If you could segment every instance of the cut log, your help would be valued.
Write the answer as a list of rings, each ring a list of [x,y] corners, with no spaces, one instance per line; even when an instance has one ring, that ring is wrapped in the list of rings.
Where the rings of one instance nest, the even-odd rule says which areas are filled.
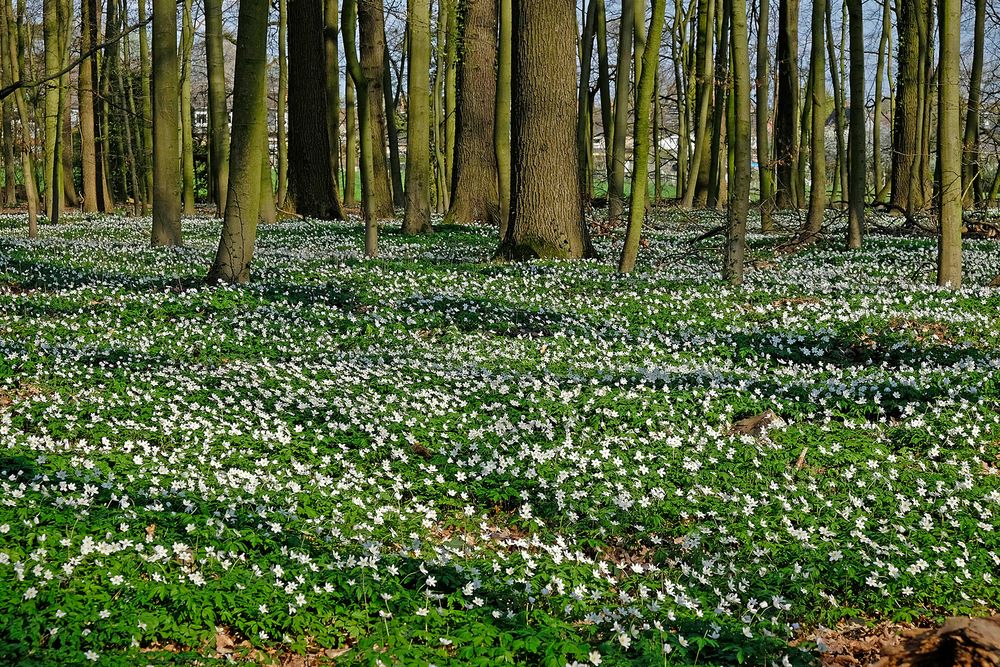
[[[938,629],[908,631],[902,636],[899,644],[884,646],[884,656],[875,667],[1000,667],[1000,615],[983,618],[950,618]]]

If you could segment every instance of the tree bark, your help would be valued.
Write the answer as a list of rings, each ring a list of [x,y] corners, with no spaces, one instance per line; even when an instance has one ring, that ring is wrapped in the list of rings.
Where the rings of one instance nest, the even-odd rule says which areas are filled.
[[[722,272],[723,279],[734,285],[743,284],[747,218],[750,203],[751,153],[750,83],[747,14],[745,3],[735,0],[730,3],[732,39],[734,132],[731,138],[734,158],[734,168],[733,181],[730,186],[727,218],[726,255]]]
[[[982,82],[985,34],[985,14],[986,4],[985,0],[975,0],[975,17],[973,59],[969,77],[969,91],[963,141],[962,185],[964,195],[963,200],[965,208],[983,200],[982,181],[980,171],[980,119],[982,99]]]
[[[204,0],[205,22],[205,43],[208,80],[209,128],[209,147],[212,172],[212,181],[214,188],[213,198],[215,202],[217,215],[221,216],[225,214],[228,190],[229,156],[229,119],[226,101],[225,65],[223,49],[222,0]]]
[[[181,87],[180,102],[183,212],[184,215],[193,215],[195,211],[195,184],[191,95],[191,68],[194,33],[191,12],[191,0],[182,0],[181,57]]]
[[[24,182],[26,203],[28,211],[28,237],[34,239],[38,234],[38,226],[37,219],[39,206],[38,193],[34,172],[35,167],[29,148],[32,143],[31,120],[23,89],[17,88],[13,95],[20,125],[22,146],[21,151],[22,177]],[[3,31],[5,44],[3,57],[6,62],[5,69],[9,74],[12,85],[23,79],[19,55],[20,48],[17,37],[17,23],[10,0],[4,0],[2,4],[7,29]]]
[[[571,0],[513,0],[512,98],[512,181],[511,222],[499,254],[517,260],[536,258],[579,258],[596,256],[582,217],[575,145],[576,61],[575,26],[575,3]]]
[[[359,34],[360,38],[359,48],[360,64],[363,69],[368,88],[368,130],[371,134],[372,177],[369,204],[377,220],[388,220],[394,217],[392,193],[386,156],[386,114],[383,78],[385,71],[385,38],[383,4],[382,0],[357,0]]]
[[[325,67],[322,6],[319,0],[289,0],[287,7],[289,87],[288,96],[288,197],[297,212],[307,217],[323,219],[344,219],[344,213],[337,194],[330,161],[329,137],[326,112],[327,104],[325,81]]]
[[[634,12],[633,0],[623,0],[621,4],[622,10],[619,26],[619,36],[615,78],[614,131],[612,147],[611,174],[608,190],[609,223],[616,224],[621,221],[624,211],[624,189],[630,82]]]
[[[940,43],[940,60],[938,68],[938,112],[937,145],[940,180],[938,184],[940,225],[937,285],[957,289],[962,285],[962,185],[961,174],[962,148],[957,139],[961,132],[959,83],[961,48],[961,0],[938,0],[938,12]]]
[[[812,8],[810,70],[809,100],[811,107],[811,122],[810,153],[811,181],[808,214],[804,238],[808,240],[814,240],[822,230],[827,202],[826,175],[825,127],[826,113],[824,45],[826,5],[827,0],[814,0]]]
[[[511,176],[511,149],[510,138],[511,116],[512,37],[513,24],[511,0],[498,0],[499,18],[499,33],[497,57],[496,98],[496,106],[494,130],[494,143],[498,176],[499,222],[499,239],[505,238],[509,224]]]
[[[654,84],[659,62],[658,48],[649,48],[644,51],[642,64],[640,68],[636,101],[635,143],[631,184],[629,221],[625,240],[619,262],[618,270],[623,273],[629,273],[634,269],[641,238],[641,231],[645,210],[648,175],[648,164],[650,149],[650,106],[654,93]],[[659,46],[664,20],[665,0],[653,0],[651,22],[647,33],[653,44]],[[642,16],[636,16],[637,20],[642,21]]]
[[[325,0],[324,17],[325,82],[327,95],[327,111],[326,116],[329,139],[330,159],[333,181],[337,188],[340,184],[340,82],[339,45],[339,21],[337,0]],[[279,194],[281,190],[282,180],[281,169],[286,168],[285,157],[281,155],[279,143]],[[279,203],[283,199],[279,196]]]
[[[496,105],[496,47],[497,13],[494,0],[458,0],[458,23],[461,32],[457,73],[458,78],[456,112],[455,151],[451,189],[451,204],[445,219],[446,224],[480,221],[497,221],[499,206],[497,161],[493,143]],[[575,14],[572,30],[575,36]]]
[[[428,0],[408,0],[409,51],[408,66],[407,158],[406,181],[406,204],[402,229],[403,234],[428,233],[432,231],[430,219],[430,67],[431,63],[430,36],[430,5]]]
[[[777,49],[777,60],[778,78],[775,117],[775,158],[776,162],[775,207],[782,210],[796,208],[802,204],[799,198],[800,185],[797,173],[797,166],[800,152],[798,42],[799,0],[779,0],[779,29]]]
[[[883,82],[886,71],[886,62],[889,52],[889,44],[891,29],[891,0],[883,0],[882,22],[875,77],[874,119],[872,132],[873,166],[873,181],[876,200],[880,200],[885,181],[884,172],[882,143],[883,105]]]
[[[769,120],[770,112],[768,101],[770,93],[769,86],[769,45],[770,5],[769,0],[760,0],[757,38],[755,84],[757,157],[759,181],[759,200],[762,232],[769,232],[774,230],[773,218],[774,196],[772,189],[772,164],[769,137]]]
[[[369,257],[377,257],[378,245],[378,219],[372,195],[374,177],[373,138],[370,126],[371,122],[370,103],[372,84],[368,76],[380,77],[381,72],[372,68],[366,69],[359,60],[356,42],[356,27],[359,22],[358,15],[357,0],[344,0],[343,9],[343,29],[345,50],[349,75],[357,89],[360,144],[361,192],[362,207],[365,227],[365,254]]]
[[[152,53],[152,130],[153,148],[152,245],[182,245],[180,214],[180,185],[178,139],[178,96],[179,90],[176,34],[177,16],[176,3],[172,0],[153,0]]]
[[[862,0],[846,0],[848,4],[849,20],[850,64],[850,117],[848,143],[849,174],[848,193],[849,222],[847,244],[848,248],[856,249],[861,247],[864,230],[865,212],[864,212],[867,187],[866,137],[867,115],[865,100],[865,47]],[[876,117],[876,124],[881,120]]]
[[[266,154],[267,121],[266,108],[266,77],[267,59],[266,44],[269,3],[265,0],[240,0],[236,61],[234,77],[232,143],[230,148],[231,166],[223,227],[216,257],[208,275],[209,282],[245,283],[249,280],[259,214],[262,156]]]

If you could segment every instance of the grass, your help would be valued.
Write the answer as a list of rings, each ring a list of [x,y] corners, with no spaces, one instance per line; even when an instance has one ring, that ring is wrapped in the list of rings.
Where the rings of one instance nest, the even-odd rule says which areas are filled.
[[[147,248],[148,221],[106,216],[43,229],[40,240],[27,241],[22,217],[0,218],[0,603],[0,662],[23,665],[210,663],[231,654],[262,662],[296,653],[335,664],[558,665],[810,664],[817,658],[810,631],[846,621],[932,622],[947,615],[995,613],[1000,592],[994,573],[1000,564],[999,293],[983,286],[1000,271],[1000,247],[984,240],[966,244],[967,288],[954,293],[933,287],[931,240],[872,236],[862,253],[845,253],[833,239],[796,255],[774,256],[779,237],[753,236],[747,286],[736,291],[717,281],[718,247],[688,242],[715,222],[666,212],[654,219],[636,274],[621,277],[611,269],[618,237],[597,238],[604,261],[508,265],[491,262],[495,241],[489,229],[453,226],[414,240],[384,229],[379,260],[363,259],[360,223],[290,222],[261,228],[252,284],[244,288],[208,287],[202,280],[217,242],[218,220],[185,220],[185,249]],[[731,425],[769,409],[781,418],[762,434],[739,434]]]

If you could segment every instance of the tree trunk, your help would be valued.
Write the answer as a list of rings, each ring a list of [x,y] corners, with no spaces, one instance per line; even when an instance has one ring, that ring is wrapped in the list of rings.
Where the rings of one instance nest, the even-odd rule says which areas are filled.
[[[29,148],[32,144],[31,120],[23,89],[19,88],[14,91],[13,95],[20,123],[21,137],[22,178],[24,182],[26,203],[28,211],[28,238],[36,238],[38,234],[38,226],[37,219],[39,206],[38,193],[34,172],[35,166]],[[20,49],[17,38],[17,22],[10,0],[4,0],[2,5],[7,28],[4,32],[4,50],[3,57],[6,62],[5,69],[9,76],[12,85],[22,80],[22,69],[19,56]]]
[[[377,220],[387,220],[395,217],[386,154],[386,110],[384,106],[385,40],[383,4],[382,0],[357,0],[360,41],[359,48],[360,61],[368,87],[368,126],[372,141],[372,175],[370,205]]]
[[[266,106],[267,31],[269,3],[265,0],[241,0],[239,12],[237,50],[234,76],[232,142],[230,149],[231,167],[228,183],[227,202],[220,241],[215,261],[208,274],[208,281],[215,282],[244,283],[249,280],[259,214],[262,155],[266,156],[267,119]]]
[[[893,131],[892,189],[890,203],[910,214],[924,207],[924,187],[922,183],[922,162],[924,97],[926,93],[924,63],[927,57],[921,55],[921,47],[926,41],[924,24],[928,4],[927,0],[898,3],[899,18],[898,23],[899,44],[896,104]]]
[[[709,159],[709,185],[707,193],[706,204],[708,208],[718,208],[724,199],[724,174],[725,164],[724,155],[726,143],[725,132],[726,109],[728,100],[729,57],[731,12],[730,7],[734,0],[723,0],[723,11],[720,31],[718,37],[718,52],[715,59],[714,98],[714,107],[710,139]]]
[[[804,238],[808,240],[814,240],[822,230],[827,201],[826,176],[825,126],[826,112],[824,45],[826,5],[827,0],[814,0],[812,10],[810,68],[809,100],[811,105],[811,126],[810,149],[811,182],[808,214]]]
[[[589,0],[582,32],[580,68],[580,82],[578,88],[577,113],[577,153],[578,157],[580,189],[583,203],[586,208],[591,207],[590,196],[592,186],[592,175],[590,168],[592,145],[590,129],[592,125],[590,98],[590,85],[596,17],[597,4],[595,0]]]
[[[867,112],[865,102],[865,44],[863,18],[863,0],[846,0],[848,4],[849,20],[850,66],[850,117],[848,143],[849,174],[848,195],[849,221],[847,243],[848,248],[856,249],[861,247],[864,230],[865,202],[867,189],[866,136]],[[876,124],[880,120],[876,116]]]
[[[499,239],[505,238],[509,224],[511,177],[511,152],[510,137],[511,115],[512,31],[512,9],[511,0],[498,0],[498,10],[499,33],[497,59],[496,108],[494,130],[494,144],[497,164],[499,211]]]
[[[962,183],[961,176],[962,148],[957,139],[961,133],[959,84],[961,49],[961,0],[938,0],[938,12],[940,39],[940,60],[938,68],[938,155],[940,180],[938,184],[940,220],[937,285],[958,289],[962,283]]]
[[[57,159],[57,144],[60,131],[61,101],[61,86],[58,78],[51,85],[45,88],[44,105],[44,150],[43,173],[45,209],[50,219],[57,216],[62,207],[62,186],[60,176],[61,161]],[[44,73],[46,77],[53,76],[59,72],[63,61],[62,46],[60,36],[59,0],[43,0],[43,11]]]
[[[393,208],[401,208],[405,206],[405,200],[402,182],[402,169],[399,151],[398,127],[396,121],[396,105],[393,93],[392,78],[390,65],[391,58],[387,45],[384,44],[382,87],[384,106],[384,119],[389,151],[389,169],[392,191]]]
[[[359,60],[356,42],[356,27],[359,22],[357,0],[344,0],[343,9],[343,25],[344,43],[349,75],[357,89],[360,144],[361,188],[362,205],[365,227],[365,252],[368,257],[377,257],[378,241],[378,218],[373,199],[374,163],[373,154],[373,138],[371,127],[370,99],[373,83],[368,79],[369,75],[380,79],[381,71],[371,67],[366,69]]]
[[[497,12],[494,0],[458,0],[458,24],[460,28],[456,114],[455,149],[451,189],[451,204],[445,219],[446,224],[480,221],[497,221],[499,206],[497,161],[493,142],[496,106],[496,50]],[[573,31],[575,35],[575,15]]]
[[[582,217],[575,145],[576,62],[575,33],[575,3],[571,0],[514,0],[513,7],[512,93],[512,181],[511,222],[500,252],[505,257],[517,260],[536,258],[578,258],[596,256]]]
[[[883,0],[882,29],[879,44],[875,77],[874,119],[872,132],[873,166],[873,177],[875,197],[878,202],[881,198],[881,194],[885,182],[884,173],[882,144],[883,104],[883,82],[886,71],[886,62],[889,52],[889,44],[891,29],[891,0]]]
[[[697,82],[696,99],[695,140],[687,176],[687,180],[681,204],[683,208],[692,208],[699,191],[704,192],[707,198],[707,169],[701,169],[704,164],[707,168],[708,136],[708,124],[712,87],[708,73],[713,70],[712,63],[712,49],[715,7],[717,0],[699,0],[698,20],[698,29],[696,49],[696,78]],[[705,182],[701,185],[703,173],[706,177]]]
[[[74,180],[74,149],[73,130],[71,120],[71,100],[67,90],[63,97],[63,107],[61,124],[62,128],[61,153],[64,197],[66,205],[71,208],[75,208],[80,204]]]
[[[432,231],[430,219],[430,107],[430,6],[428,0],[408,0],[409,51],[408,66],[407,158],[406,181],[406,204],[402,229],[403,234],[428,233]]]
[[[340,186],[340,68],[339,61],[339,21],[337,0],[325,0],[324,15],[324,28],[325,80],[327,96],[327,109],[326,116],[331,156],[330,160],[335,188]],[[286,168],[285,157],[281,155],[279,139],[279,192],[281,191],[282,181],[281,169]],[[283,101],[279,92],[279,103]],[[279,195],[279,203],[283,199]]]
[[[845,126],[844,113],[844,102],[842,81],[837,59],[837,54],[832,25],[832,0],[826,0],[826,30],[830,77],[833,89],[833,94],[835,129],[835,143],[836,157],[834,175],[833,193],[837,195],[834,206],[840,208],[845,198],[846,181],[846,151],[844,143]]]
[[[356,177],[357,169],[357,133],[356,122],[357,116],[355,102],[355,86],[352,78],[347,76],[345,82],[345,152],[344,205],[350,207],[357,205],[357,197],[356,193],[357,185]]]
[[[801,205],[798,195],[800,188],[797,173],[797,166],[800,152],[798,42],[799,0],[779,0],[779,28],[777,50],[777,62],[778,76],[775,121],[775,158],[776,162],[775,207],[782,210],[796,208]]]
[[[332,172],[326,111],[325,67],[322,6],[318,0],[289,0],[287,9],[289,68],[288,115],[288,197],[297,212],[307,217],[323,219],[344,219]]]
[[[604,0],[594,0],[596,21],[595,35],[597,43],[598,57],[598,85],[600,93],[601,119],[602,132],[604,136],[605,162],[605,179],[610,182],[612,166],[611,162],[613,131],[612,108],[610,89],[610,79],[606,19],[606,9]]]
[[[636,101],[635,143],[631,184],[629,221],[625,240],[618,267],[620,272],[627,273],[634,269],[641,238],[641,231],[644,215],[648,174],[648,162],[650,150],[650,105],[654,92],[654,84],[659,62],[658,48],[645,49],[643,56],[643,62],[640,67]],[[665,0],[653,0],[651,20],[648,32],[654,46],[659,46],[664,22]],[[643,21],[643,17],[636,15],[636,20]]]
[[[182,181],[183,215],[193,215],[195,211],[195,179],[193,149],[193,139],[191,93],[191,68],[194,33],[191,14],[191,0],[182,0],[181,57],[181,92],[180,97]]]
[[[730,186],[727,225],[726,255],[722,272],[723,279],[737,286],[743,282],[747,218],[749,208],[751,172],[751,145],[750,84],[747,16],[745,3],[735,0],[730,5],[732,16],[732,39],[734,131],[731,137],[734,159],[733,181]]]
[[[205,20],[205,41],[208,84],[209,124],[210,128],[209,143],[210,158],[214,190],[213,194],[217,215],[221,216],[225,214],[228,189],[229,155],[229,119],[226,101],[225,65],[223,49],[222,0],[204,0]]]
[[[616,224],[621,221],[624,211],[624,189],[629,98],[632,49],[634,6],[632,0],[623,0],[621,4],[622,10],[619,26],[619,36],[615,80],[614,125],[611,176],[608,188],[609,223]]]
[[[139,32],[140,64],[140,71],[142,90],[142,126],[143,148],[142,154],[146,157],[142,160],[145,192],[145,201],[150,202],[152,198],[153,183],[152,179],[153,173],[152,161],[148,158],[151,154],[153,145],[152,134],[152,123],[151,78],[149,44],[147,31],[144,26]],[[139,20],[142,24],[146,19],[146,0],[138,1]],[[93,135],[92,100],[91,101],[91,137]],[[91,0],[83,0],[84,7]],[[83,74],[83,65],[81,65],[81,77]],[[86,197],[84,202],[86,206]]]
[[[770,94],[769,85],[769,37],[770,9],[769,0],[760,0],[757,38],[755,84],[757,157],[759,181],[759,197],[762,232],[769,232],[774,230],[773,218],[774,196],[772,189],[772,169],[769,136],[769,111],[768,99]]]
[[[278,67],[277,101],[276,106],[277,178],[276,206],[284,208],[287,196],[288,184],[288,149],[287,126],[288,78],[287,37],[287,0],[278,0],[278,47],[277,51]],[[336,172],[334,182],[339,185],[336,181]]]
[[[962,181],[964,206],[968,207],[975,203],[982,202],[983,196],[979,162],[980,144],[980,122],[985,32],[985,0],[975,0],[975,18],[973,59],[969,79],[969,90],[966,120],[963,139],[963,152]]]
[[[178,105],[179,91],[176,34],[177,16],[176,3],[172,0],[153,0],[152,53],[152,127],[153,151],[152,245],[181,245],[179,152],[178,147]]]
[[[451,205],[451,189],[454,173],[454,164],[456,141],[458,73],[457,75],[459,44],[458,11],[457,0],[438,0],[439,6],[446,11],[445,70],[445,84],[444,109],[446,121],[445,126],[445,155],[447,180],[449,191],[449,210]]]
[[[78,77],[78,95],[81,141],[81,163],[84,212],[94,213],[99,211],[99,202],[97,190],[97,168],[94,105],[94,57],[90,56],[81,61]],[[95,46],[97,37],[95,33],[96,23],[93,0],[81,0],[81,51],[86,54]]]

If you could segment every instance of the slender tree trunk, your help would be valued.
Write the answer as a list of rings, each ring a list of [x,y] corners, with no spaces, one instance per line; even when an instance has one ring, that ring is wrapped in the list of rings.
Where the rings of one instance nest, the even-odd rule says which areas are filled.
[[[284,208],[287,197],[288,185],[288,143],[287,128],[288,106],[288,88],[289,82],[287,48],[287,0],[278,0],[278,46],[277,50],[278,68],[278,77],[276,111],[276,117],[277,189],[275,197],[277,207]],[[334,183],[339,186],[335,174]]]
[[[345,150],[344,205],[352,207],[357,205],[356,189],[357,157],[358,153],[356,123],[357,116],[355,102],[355,85],[351,76],[347,76],[345,83]]]
[[[325,0],[324,16],[325,80],[328,104],[326,116],[331,155],[330,159],[334,185],[340,187],[340,100],[339,29],[338,0]],[[279,149],[279,191],[282,183],[281,169],[285,167],[285,159]],[[283,200],[279,197],[279,202]]]
[[[511,141],[510,137],[511,119],[512,33],[513,20],[511,0],[498,0],[498,21],[499,25],[497,59],[496,108],[494,130],[494,144],[497,164],[499,211],[499,239],[505,239],[509,225],[511,176]]]
[[[277,212],[269,145],[269,133],[266,121],[263,128],[263,148],[261,158],[261,172],[260,199],[258,219],[262,224],[274,224],[277,220]],[[266,117],[266,95],[264,101]]]
[[[832,0],[826,0],[826,28],[830,75],[833,88],[833,94],[835,125],[836,166],[834,176],[834,192],[837,196],[835,206],[840,209],[841,203],[846,200],[845,193],[847,180],[846,175],[846,151],[844,143],[845,125],[844,100],[842,82],[837,60],[837,54],[832,25]]]
[[[769,122],[770,112],[768,100],[770,94],[769,85],[769,63],[770,58],[769,43],[770,7],[769,0],[760,0],[757,38],[755,83],[757,156],[759,180],[759,196],[762,233],[774,230],[773,217],[774,200],[770,144],[769,139]]]
[[[889,51],[889,44],[891,29],[891,0],[883,0],[882,4],[883,10],[881,32],[878,51],[875,79],[874,119],[872,132],[873,164],[873,181],[876,201],[880,201],[883,188],[885,182],[883,160],[882,137],[883,113],[883,82],[886,72],[886,62]]]
[[[632,45],[634,13],[634,3],[630,0],[622,0],[622,11],[619,26],[619,38],[615,80],[614,137],[613,136],[611,178],[608,191],[609,221],[613,224],[620,222],[624,211],[624,193],[627,124],[629,107],[630,67],[632,56]]]
[[[962,185],[961,174],[962,148],[957,139],[961,132],[959,83],[961,48],[961,0],[938,0],[938,12],[940,39],[940,50],[938,100],[938,154],[940,181],[938,185],[940,218],[940,229],[937,285],[958,289],[962,283]]]
[[[180,214],[180,185],[178,139],[178,105],[179,91],[176,34],[177,16],[176,3],[172,0],[153,0],[152,53],[152,92],[153,186],[152,209],[152,245],[182,245]]]
[[[145,186],[145,201],[150,202],[152,198],[153,184],[152,178],[153,174],[152,160],[148,156],[152,155],[153,145],[152,134],[151,77],[149,43],[147,30],[144,26],[139,32],[140,64],[140,70],[142,90],[142,121],[143,155],[147,156],[143,161],[143,167]],[[143,23],[146,19],[146,0],[138,0],[139,22]],[[83,77],[83,65],[81,65],[80,76]],[[84,7],[90,0],[83,0]],[[91,110],[91,126],[93,125]],[[83,204],[86,204],[86,196]]]
[[[849,16],[850,68],[850,118],[848,144],[849,170],[848,196],[849,218],[847,244],[848,248],[856,249],[861,247],[864,230],[865,208],[865,201],[867,189],[866,135],[867,113],[865,102],[865,41],[863,19],[863,0],[847,0]],[[876,125],[881,120],[876,116]]]
[[[445,219],[446,223],[466,223],[476,221],[496,221],[499,212],[498,171],[494,146],[494,136],[496,101],[496,33],[498,24],[495,0],[458,0],[458,23],[460,30],[460,44],[459,48],[455,154],[451,190],[451,205]],[[575,36],[575,15],[573,32]]]
[[[204,0],[205,22],[205,41],[208,82],[209,125],[210,129],[209,142],[210,159],[214,189],[213,198],[216,204],[217,215],[221,216],[225,214],[228,189],[229,157],[229,119],[226,101],[225,63],[223,49],[222,0]]]
[[[83,212],[95,213],[99,211],[99,201],[97,187],[97,164],[95,136],[93,57],[86,57],[81,61],[78,77],[78,91],[81,145],[81,163],[83,198]],[[81,51],[87,54],[96,43],[94,7],[93,0],[81,0]]]
[[[980,118],[982,98],[982,82],[985,34],[985,0],[975,0],[975,19],[973,57],[969,78],[969,90],[966,120],[963,139],[962,185],[964,194],[964,206],[968,207],[975,203],[982,202],[983,196],[979,162],[980,144]]]
[[[289,0],[287,8],[289,67],[288,113],[289,130],[288,135],[289,170],[288,197],[297,212],[307,217],[326,219],[344,219],[344,213],[337,195],[330,159],[329,138],[326,112],[327,108],[322,5],[316,0]]]
[[[445,152],[447,176],[447,182],[449,186],[449,210],[451,205],[451,196],[454,173],[454,164],[456,141],[457,119],[458,62],[459,42],[459,25],[457,0],[438,0],[440,8],[446,11],[446,32],[445,55],[446,64],[445,95]]]
[[[921,55],[921,47],[926,41],[924,25],[928,4],[927,0],[898,3],[899,18],[898,22],[899,44],[896,104],[893,128],[892,190],[890,203],[910,214],[924,207],[921,160],[923,141],[924,81],[926,56]]]
[[[449,199],[448,186],[449,182],[448,177],[446,158],[446,124],[444,106],[444,101],[446,60],[445,55],[447,24],[447,3],[439,0],[436,26],[435,61],[433,92],[435,164],[435,181],[436,185],[435,208],[436,213],[443,213],[447,211]]]
[[[691,160],[688,170],[688,178],[681,204],[683,208],[692,208],[701,187],[707,196],[707,182],[702,186],[698,186],[704,172],[707,176],[707,170],[701,169],[706,157],[708,141],[708,123],[712,88],[708,73],[713,70],[712,63],[712,50],[710,46],[713,41],[714,16],[716,0],[699,0],[696,54],[697,65],[696,70],[697,88],[696,99],[695,139]]]
[[[195,211],[195,179],[193,149],[193,139],[191,93],[191,68],[194,33],[191,12],[191,0],[182,0],[181,57],[181,84],[180,107],[181,129],[183,215],[193,215]]]
[[[634,269],[641,238],[641,230],[644,217],[648,176],[648,162],[650,150],[650,106],[654,92],[654,85],[659,59],[658,47],[662,33],[665,9],[665,0],[653,0],[651,20],[648,33],[654,47],[645,50],[643,54],[643,62],[639,68],[639,77],[636,98],[636,117],[635,142],[630,197],[630,212],[626,236],[618,266],[619,272],[628,273]],[[641,16],[635,16],[639,22],[645,19]]]
[[[797,171],[800,150],[798,44],[799,0],[779,0],[779,28],[777,50],[777,64],[778,76],[775,121],[775,156],[776,162],[775,207],[782,210],[800,207],[801,203],[798,197],[800,187]]]
[[[402,229],[403,234],[428,233],[432,231],[430,219],[430,118],[430,67],[431,63],[430,34],[430,5],[428,0],[408,0],[409,51],[408,66],[407,158],[406,181],[406,204]]]
[[[22,177],[24,182],[26,203],[28,211],[28,238],[38,238],[38,224],[37,220],[39,208],[38,191],[34,172],[35,168],[30,149],[32,142],[30,113],[24,95],[23,89],[19,88],[14,91],[13,95],[21,131],[21,139]],[[4,32],[4,58],[6,62],[5,70],[9,73],[12,85],[22,80],[22,65],[18,56],[20,51],[17,24],[11,0],[4,0],[2,5],[7,28]]]
[[[500,250],[501,255],[511,259],[591,257],[595,255],[583,218],[580,201],[575,132],[576,79],[575,4],[572,0],[513,0],[512,98],[512,177],[511,222]]]
[[[2,132],[3,148],[4,178],[3,201],[5,206],[12,207],[17,206],[16,174],[14,148],[15,140],[14,134],[15,130],[14,117],[15,111],[12,107],[13,100],[10,96],[2,100]],[[6,48],[1,40],[0,43],[0,76],[2,80],[1,85],[5,86],[10,85],[12,78],[7,65]],[[1,31],[6,32],[7,25],[4,21]],[[6,39],[0,36],[0,40]]]
[[[405,206],[405,200],[402,182],[402,168],[399,151],[398,127],[396,120],[396,97],[393,93],[392,77],[390,65],[391,59],[387,45],[384,45],[382,84],[382,89],[385,111],[384,116],[389,152],[389,168],[392,190],[393,208],[401,208]]]
[[[99,204],[102,212],[112,212],[114,208],[114,199],[110,184],[110,158],[111,152],[110,111],[112,69],[118,65],[118,44],[115,40],[104,51],[104,55],[101,60],[100,75],[95,74],[94,78],[98,85],[99,97],[97,103],[96,126],[100,135],[96,138],[97,150],[97,179]],[[107,0],[106,5],[105,40],[110,42],[118,36],[118,0]],[[99,16],[99,11],[95,8],[95,16]],[[94,59],[94,66],[97,67],[98,60]],[[94,34],[99,34],[99,28]]]
[[[266,155],[267,119],[266,109],[267,29],[269,3],[265,0],[241,0],[239,14],[236,66],[234,77],[232,139],[230,150],[231,166],[223,227],[216,257],[207,279],[213,282],[245,283],[249,280],[259,214],[262,155]]]
[[[385,71],[385,46],[384,13],[382,0],[357,0],[359,32],[360,36],[359,53],[368,88],[368,111],[370,115],[368,126],[372,136],[372,175],[370,204],[377,220],[388,220],[394,217],[392,193],[386,156],[386,115],[383,79]]]
[[[601,124],[604,137],[605,163],[605,178],[609,184],[613,165],[611,160],[613,140],[613,127],[607,33],[606,18],[606,9],[604,0],[594,0],[596,23],[595,32],[598,54],[598,68],[601,114]]]
[[[706,205],[710,208],[718,208],[726,197],[723,191],[725,163],[724,154],[726,144],[725,131],[726,110],[728,99],[729,58],[731,7],[733,0],[723,0],[723,9],[720,33],[718,39],[718,51],[715,61],[714,98],[714,109],[710,139],[709,185],[707,194]]]
[[[51,221],[62,207],[62,186],[59,177],[61,162],[57,158],[57,146],[60,129],[61,99],[61,87],[57,78],[55,84],[45,89],[44,106],[44,177],[45,209]],[[49,78],[60,71],[63,60],[61,47],[58,6],[61,0],[44,0],[43,8],[44,74]]]
[[[67,89],[63,96],[63,106],[61,124],[62,129],[61,152],[64,198],[67,207],[76,208],[79,204],[79,199],[74,180],[74,146],[73,131],[70,114],[71,108],[71,98]]]
[[[726,255],[722,272],[723,279],[737,286],[743,282],[747,219],[750,201],[751,161],[751,130],[750,97],[751,92],[746,4],[735,0],[730,5],[732,16],[732,40],[734,131],[731,137],[734,159],[734,176],[729,191],[727,219]]]
[[[590,98],[590,85],[597,6],[596,0],[589,0],[583,28],[581,43],[580,82],[578,88],[577,115],[577,146],[580,188],[584,206],[589,208],[592,179],[590,168],[592,145],[590,129],[592,124]]]
[[[827,201],[826,176],[825,125],[826,113],[824,43],[826,4],[827,0],[813,0],[811,32],[812,42],[810,58],[810,76],[809,99],[811,107],[811,148],[810,152],[811,180],[808,216],[804,237],[809,240],[814,240],[822,230]]]
[[[357,0],[343,0],[343,36],[349,74],[357,90],[358,104],[358,119],[360,142],[361,183],[362,205],[365,227],[365,252],[368,257],[377,257],[378,243],[378,213],[372,200],[374,175],[373,138],[371,127],[370,101],[372,86],[369,76],[381,78],[381,70],[371,67],[365,68],[359,60],[356,42],[356,27],[359,23],[358,16]],[[360,0],[366,2],[372,0]]]

